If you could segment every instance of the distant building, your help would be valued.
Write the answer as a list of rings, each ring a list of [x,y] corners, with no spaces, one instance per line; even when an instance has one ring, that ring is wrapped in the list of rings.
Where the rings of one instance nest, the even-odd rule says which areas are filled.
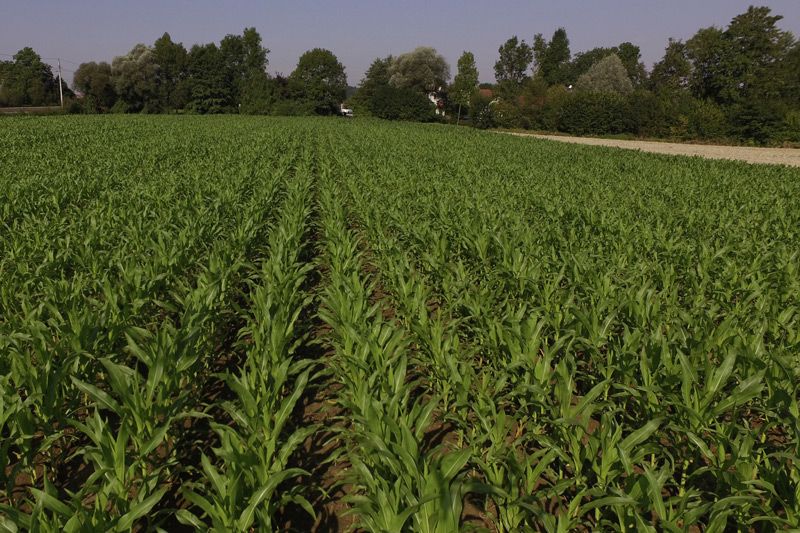
[[[428,93],[428,98],[436,107],[435,113],[438,115],[445,116],[446,94],[440,86],[437,90]]]

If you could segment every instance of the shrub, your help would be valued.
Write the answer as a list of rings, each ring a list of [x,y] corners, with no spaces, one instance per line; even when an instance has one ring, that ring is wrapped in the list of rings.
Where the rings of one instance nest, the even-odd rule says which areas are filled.
[[[374,116],[389,120],[404,120],[424,122],[429,122],[435,119],[434,107],[428,99],[421,93],[412,89],[404,88],[398,88],[386,85],[375,90],[370,102],[370,111]]]
[[[711,101],[703,100],[696,100],[688,116],[688,131],[689,135],[696,138],[707,139],[721,138],[727,136],[729,128],[726,115],[720,106]]]
[[[473,128],[486,129],[494,127],[497,125],[494,114],[493,106],[495,105],[492,98],[481,95],[477,90],[472,96],[470,102],[470,109]]]
[[[633,131],[632,127],[628,103],[625,97],[614,93],[588,93],[578,92],[565,99],[561,108],[559,130],[579,135],[602,134],[615,134]]]

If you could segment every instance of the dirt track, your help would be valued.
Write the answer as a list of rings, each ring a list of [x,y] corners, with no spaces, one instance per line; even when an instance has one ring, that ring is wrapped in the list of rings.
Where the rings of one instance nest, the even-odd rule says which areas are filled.
[[[782,148],[767,148],[709,145],[699,145],[661,142],[606,139],[533,134],[502,132],[518,136],[529,136],[544,139],[581,144],[614,147],[639,150],[649,152],[674,155],[697,156],[713,159],[723,159],[744,161],[749,163],[776,164],[800,167],[800,149]]]

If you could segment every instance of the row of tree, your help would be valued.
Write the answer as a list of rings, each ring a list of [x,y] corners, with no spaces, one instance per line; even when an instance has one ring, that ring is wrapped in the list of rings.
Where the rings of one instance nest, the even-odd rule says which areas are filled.
[[[391,119],[428,121],[436,119],[435,108],[444,104],[448,117],[469,116],[474,126],[529,128],[583,134],[627,134],[692,138],[742,138],[761,142],[800,141],[800,42],[776,25],[782,19],[765,7],[752,7],[732,20],[726,28],[702,28],[688,41],[670,40],[663,58],[648,72],[642,62],[639,47],[629,42],[572,54],[566,30],[558,28],[549,40],[537,33],[530,44],[514,35],[500,47],[494,68],[496,84],[479,84],[474,55],[464,51],[451,84],[448,62],[432,48],[422,47],[402,55],[376,58],[349,101],[359,114]],[[82,63],[75,73],[74,86],[81,95],[72,108],[86,112],[165,112],[277,114],[333,114],[349,94],[344,68],[332,52],[317,48],[303,53],[291,75],[267,75],[268,51],[256,29],[247,27],[241,35],[228,35],[218,43],[198,44],[188,49],[165,34],[150,46],[138,44],[127,54],[114,59],[111,63]],[[35,52],[26,47],[10,61],[0,62],[0,105],[45,105],[57,102],[59,80]]]
[[[180,110],[204,114],[237,112],[259,114],[331,114],[344,99],[347,86],[344,67],[330,51],[315,48],[303,54],[291,75],[270,77],[267,72],[269,50],[263,46],[261,37],[254,28],[248,28],[240,35],[228,35],[218,44],[193,45],[188,51],[181,43],[174,43],[167,32],[151,46],[137,44],[127,55],[115,58],[112,63],[82,63],[75,74],[74,85],[84,96],[84,109],[95,111],[162,113]]]
[[[625,134],[695,138],[736,138],[763,142],[800,141],[800,44],[791,33],[780,29],[777,24],[782,18],[766,7],[750,7],[746,12],[735,17],[726,28],[703,28],[687,41],[670,40],[663,57],[648,74],[641,61],[639,47],[627,42],[611,48],[598,48],[572,56],[566,31],[558,28],[549,41],[540,34],[535,36],[532,45],[513,37],[500,47],[495,70],[497,84],[473,97],[473,113],[476,124],[485,127],[493,125],[563,131],[580,134]]]

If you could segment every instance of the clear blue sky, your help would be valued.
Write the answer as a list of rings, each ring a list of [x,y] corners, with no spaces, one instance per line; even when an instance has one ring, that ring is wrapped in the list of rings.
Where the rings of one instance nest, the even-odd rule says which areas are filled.
[[[686,39],[702,26],[725,26],[733,16],[746,10],[749,4],[766,5],[785,17],[781,26],[800,36],[800,0],[592,0],[471,0],[407,1],[371,0],[144,0],[134,1],[112,0],[0,0],[0,53],[12,54],[24,46],[31,46],[44,57],[63,57],[67,81],[79,62],[109,60],[123,54],[139,42],[150,44],[165,31],[188,47],[195,43],[218,42],[225,34],[240,33],[244,27],[256,26],[269,50],[269,72],[291,73],[301,52],[318,46],[332,50],[345,66],[349,83],[356,86],[374,57],[403,53],[421,45],[433,46],[450,61],[452,74],[462,49],[474,52],[483,81],[494,81],[493,68],[499,46],[514,33],[529,42],[538,31],[549,38],[558,26],[566,27],[573,53],[597,46],[611,46],[627,40],[639,45],[648,68],[662,56],[668,37]]]

